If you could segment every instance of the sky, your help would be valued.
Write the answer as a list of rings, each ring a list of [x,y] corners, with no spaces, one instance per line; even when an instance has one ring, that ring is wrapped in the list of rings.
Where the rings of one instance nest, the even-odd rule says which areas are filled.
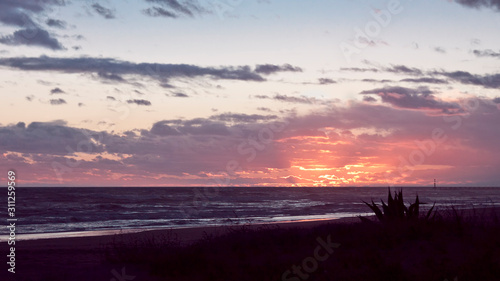
[[[268,0],[132,0],[125,1],[0,0],[0,165],[4,178],[10,168],[17,172],[19,184],[33,186],[431,186],[435,178],[441,186],[500,186],[500,0],[388,0],[384,1]]]

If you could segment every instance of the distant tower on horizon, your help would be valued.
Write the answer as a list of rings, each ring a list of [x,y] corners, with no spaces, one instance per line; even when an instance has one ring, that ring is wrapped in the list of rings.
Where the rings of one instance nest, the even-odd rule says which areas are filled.
[[[436,187],[436,179],[434,179],[434,190]]]

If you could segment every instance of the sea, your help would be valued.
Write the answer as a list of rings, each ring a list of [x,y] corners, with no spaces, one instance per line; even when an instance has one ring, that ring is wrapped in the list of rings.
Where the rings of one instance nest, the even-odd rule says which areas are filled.
[[[18,187],[16,191],[16,240],[41,238],[86,236],[139,231],[164,228],[176,228],[302,221],[334,219],[367,215],[372,215],[371,211],[362,201],[387,201],[388,187],[35,187]],[[406,202],[414,202],[416,195],[424,204],[421,208],[425,210],[435,204],[438,210],[446,210],[453,206],[458,209],[493,207],[500,207],[500,187],[398,187],[391,190],[402,190]],[[0,241],[5,241],[8,237],[8,227],[2,227]],[[2,192],[2,202],[7,202],[7,192]],[[7,213],[5,209],[5,224],[7,226]]]

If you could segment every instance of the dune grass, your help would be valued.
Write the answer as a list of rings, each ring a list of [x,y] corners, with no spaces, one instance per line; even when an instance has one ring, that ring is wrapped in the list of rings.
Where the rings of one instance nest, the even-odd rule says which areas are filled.
[[[425,214],[422,219],[414,219],[416,214],[412,214],[412,219],[396,219],[389,223],[387,217],[381,222],[341,224],[327,224],[309,229],[285,229],[278,227],[268,227],[257,229],[245,227],[233,227],[228,233],[221,235],[205,235],[204,239],[192,245],[182,246],[174,236],[138,241],[124,241],[113,243],[104,249],[103,253],[108,263],[124,265],[139,265],[147,268],[149,274],[159,280],[290,280],[297,281],[306,279],[294,274],[283,278],[283,273],[295,266],[301,266],[304,260],[313,256],[314,249],[318,246],[317,238],[331,236],[332,241],[341,245],[324,261],[318,262],[317,269],[307,274],[307,280],[434,280],[438,281],[451,280],[500,280],[500,225],[498,217],[492,218],[491,214],[479,214],[467,215],[453,208],[432,216]],[[403,198],[398,195],[394,199],[399,202]],[[389,201],[387,208],[394,204]],[[487,216],[491,220],[482,220]]]
[[[434,210],[435,204],[427,211],[426,215],[422,217],[420,213],[420,205],[422,204],[419,199],[418,194],[416,197],[415,202],[409,205],[409,207],[406,206],[403,199],[403,192],[402,190],[394,192],[394,199],[392,196],[390,188],[388,190],[388,199],[387,204],[381,199],[382,211],[373,201],[373,199],[371,204],[363,201],[375,214],[379,221],[386,223],[398,223],[404,220],[412,221],[423,220],[430,220],[434,219],[437,213]],[[368,222],[368,220],[363,217],[360,217],[361,221]]]

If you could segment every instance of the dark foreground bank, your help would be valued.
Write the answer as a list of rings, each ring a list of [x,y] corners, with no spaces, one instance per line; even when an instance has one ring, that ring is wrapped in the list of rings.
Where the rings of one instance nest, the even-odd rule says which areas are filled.
[[[500,234],[499,209],[480,209],[454,212],[453,210],[441,211],[434,220],[385,224],[361,222],[357,219],[278,224],[164,230],[108,236],[48,239],[19,242],[16,248],[16,274],[9,274],[6,267],[0,275],[0,280],[129,280],[294,280],[492,280],[500,280]],[[7,244],[3,242],[3,252],[7,251]]]

